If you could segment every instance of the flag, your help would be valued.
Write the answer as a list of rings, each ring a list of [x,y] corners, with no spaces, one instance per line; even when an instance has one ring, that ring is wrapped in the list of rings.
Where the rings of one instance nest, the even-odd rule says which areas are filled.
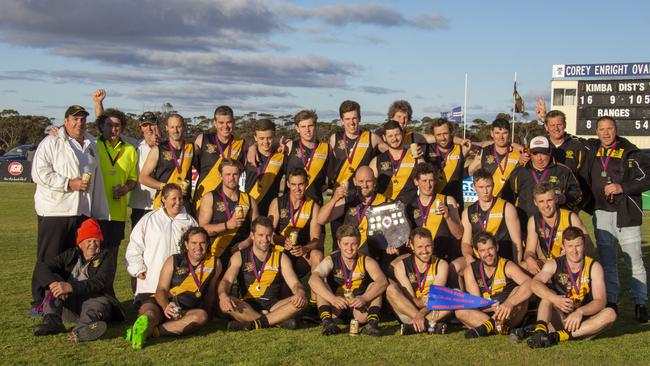
[[[459,106],[454,108],[453,108],[451,112],[451,118],[449,118],[450,121],[459,123],[463,120],[462,119],[463,114],[461,106]]]
[[[520,95],[517,90],[517,84],[515,80],[514,85],[514,90],[513,94],[515,106],[515,113],[524,113],[525,111],[525,105],[523,99]]]
[[[429,296],[427,307],[428,310],[446,310],[469,309],[488,307],[494,304],[494,301],[466,293],[456,289],[452,289],[444,286],[430,285]]]
[[[454,108],[450,111],[445,112],[441,112],[441,118],[442,118],[449,120],[447,121],[461,123],[463,114],[461,106],[459,106]]]

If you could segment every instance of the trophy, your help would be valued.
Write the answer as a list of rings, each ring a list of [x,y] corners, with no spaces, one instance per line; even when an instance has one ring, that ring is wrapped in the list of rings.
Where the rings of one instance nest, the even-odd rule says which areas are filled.
[[[369,207],[366,213],[368,224],[367,232],[369,237],[375,235],[383,236],[386,240],[381,244],[389,247],[393,247],[397,248],[403,246],[408,240],[410,232],[410,225],[406,219],[404,203],[397,201]]]

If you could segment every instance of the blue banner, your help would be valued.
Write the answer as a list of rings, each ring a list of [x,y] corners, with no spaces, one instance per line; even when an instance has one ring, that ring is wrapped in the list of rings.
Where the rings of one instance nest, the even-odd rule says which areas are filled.
[[[428,310],[448,310],[469,309],[489,307],[495,303],[494,301],[466,293],[456,289],[452,289],[444,286],[430,285],[429,296],[427,307]]]
[[[442,118],[449,120],[450,122],[454,122],[458,123],[462,122],[463,113],[462,110],[461,106],[460,106],[453,108],[452,111],[442,112],[440,113]]]
[[[599,64],[569,64],[553,65],[552,74],[552,78],[585,78],[614,77],[631,77],[650,76],[650,63],[647,62],[643,63],[621,63]]]

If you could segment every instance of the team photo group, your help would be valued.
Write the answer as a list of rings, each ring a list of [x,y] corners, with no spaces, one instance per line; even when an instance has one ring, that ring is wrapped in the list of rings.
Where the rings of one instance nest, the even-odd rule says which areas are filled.
[[[34,200],[38,223],[36,263],[32,279],[31,317],[42,318],[33,329],[35,337],[64,333],[72,342],[99,340],[110,326],[122,329],[127,347],[135,349],[156,344],[158,338],[192,334],[210,322],[222,322],[228,331],[252,331],[272,327],[291,329],[319,326],[324,337],[341,333],[372,336],[393,336],[381,322],[398,320],[400,335],[463,332],[466,339],[504,334],[533,348],[549,347],[568,340],[593,338],[615,324],[625,281],[635,308],[621,307],[640,323],[647,323],[647,277],[642,255],[642,193],[650,189],[650,158],[618,132],[616,120],[608,115],[595,120],[597,139],[583,139],[566,133],[565,115],[538,102],[537,113],[546,133],[531,138],[528,144],[513,144],[511,120],[497,118],[492,123],[489,141],[470,141],[454,136],[455,124],[440,118],[419,132],[412,131],[412,106],[403,99],[390,104],[385,124],[373,131],[363,128],[360,103],[346,99],[339,106],[340,129],[330,136],[318,136],[318,117],[314,110],[300,110],[291,118],[298,137],[292,140],[276,133],[276,125],[269,119],[254,120],[253,139],[245,140],[235,133],[235,113],[228,105],[215,108],[212,130],[188,137],[187,119],[176,113],[145,112],[138,118],[142,136],[124,136],[128,115],[115,108],[104,108],[106,92],[100,88],[92,94],[93,114],[77,104],[64,111],[64,125],[51,129],[34,154],[31,176],[36,185]],[[113,289],[117,271],[129,272],[136,321],[120,324],[128,317]],[[487,306],[436,306],[434,290],[489,302]],[[463,181],[471,176],[478,201],[464,204]],[[619,280],[618,251],[622,251],[627,274]],[[97,126],[98,137],[87,133],[92,122]],[[591,215],[593,231],[582,221]]]

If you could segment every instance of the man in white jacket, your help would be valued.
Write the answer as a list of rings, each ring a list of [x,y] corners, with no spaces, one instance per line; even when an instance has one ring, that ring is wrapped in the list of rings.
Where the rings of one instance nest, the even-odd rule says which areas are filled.
[[[86,218],[108,219],[108,207],[103,190],[103,181],[98,166],[96,140],[86,132],[86,118],[88,113],[82,106],[72,105],[65,111],[64,128],[59,128],[55,136],[47,136],[40,144],[35,153],[31,174],[36,186],[34,198],[38,222],[37,247],[37,264],[66,250],[75,246],[75,231]],[[32,316],[38,316],[42,311],[41,305],[45,290],[32,278]]]
[[[180,252],[180,239],[183,233],[191,226],[198,226],[197,222],[184,209],[181,187],[173,183],[164,185],[162,192],[162,207],[144,215],[131,231],[130,239],[125,255],[127,270],[130,275],[137,279],[134,302],[138,308],[147,301],[155,301],[154,297],[158,283],[160,272],[166,259],[170,256]]]

